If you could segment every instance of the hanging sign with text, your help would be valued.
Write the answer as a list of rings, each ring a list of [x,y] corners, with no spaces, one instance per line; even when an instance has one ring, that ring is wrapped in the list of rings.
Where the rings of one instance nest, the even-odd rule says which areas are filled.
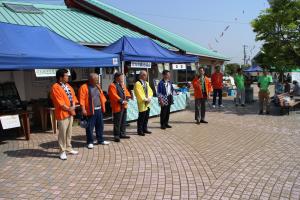
[[[185,70],[186,68],[186,64],[172,64],[173,71],[174,70]]]
[[[151,68],[151,62],[131,62],[131,68],[138,68],[147,69]]]

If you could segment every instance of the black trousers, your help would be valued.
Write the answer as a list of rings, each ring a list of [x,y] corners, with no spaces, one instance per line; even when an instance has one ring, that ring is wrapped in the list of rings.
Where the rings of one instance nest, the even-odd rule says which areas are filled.
[[[205,98],[201,98],[199,99],[195,99],[195,120],[198,122],[200,122],[200,120],[205,120],[206,104],[207,99]]]
[[[216,105],[216,100],[218,95],[219,100],[218,98],[218,104],[219,106],[222,105],[222,96],[223,90],[221,89],[214,89],[213,92],[213,105]]]
[[[172,102],[171,103],[172,99],[171,101],[172,96],[169,96],[168,99],[168,105],[164,106],[161,106],[160,121],[161,127],[166,127],[169,123],[169,119],[171,106]]]
[[[121,112],[115,113],[113,115],[113,121],[114,125],[113,129],[114,137],[119,137],[123,135],[126,135],[126,127],[127,113],[127,109],[123,109]]]
[[[148,130],[148,123],[150,111],[150,108],[148,108],[148,110],[143,112],[139,112],[139,114],[137,124],[137,132],[139,133],[143,133]]]

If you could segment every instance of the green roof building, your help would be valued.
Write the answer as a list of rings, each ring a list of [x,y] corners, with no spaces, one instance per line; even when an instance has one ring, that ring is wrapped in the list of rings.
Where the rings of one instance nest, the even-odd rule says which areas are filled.
[[[46,5],[40,4],[17,3],[4,1],[0,0],[0,21],[15,24],[35,26],[44,26],[49,28],[64,37],[84,45],[94,47],[100,47],[107,46],[116,41],[123,36],[142,37],[148,36],[154,39],[167,48],[174,50],[178,50],[184,53],[196,55],[200,56],[200,60],[209,62],[208,64],[221,64],[229,58],[207,49],[199,45],[184,38],[152,24],[120,10],[96,0],[88,0],[84,1],[78,0],[65,0],[67,6]],[[11,8],[8,3],[14,4],[18,8]],[[38,11],[39,12],[31,12],[30,6]],[[22,10],[18,7],[26,7]]]

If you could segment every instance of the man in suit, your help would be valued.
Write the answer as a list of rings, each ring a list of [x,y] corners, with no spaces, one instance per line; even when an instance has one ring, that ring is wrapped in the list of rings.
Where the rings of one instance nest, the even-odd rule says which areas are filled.
[[[112,108],[113,116],[114,130],[113,128],[114,137],[114,141],[116,142],[120,142],[120,139],[128,139],[131,137],[126,135],[126,127],[127,111],[128,101],[131,97],[131,96],[127,88],[124,83],[124,76],[122,73],[118,72],[114,74],[114,80],[110,85],[108,91],[110,102]]]
[[[137,124],[137,129],[138,135],[143,136],[145,136],[145,134],[151,134],[151,131],[148,130],[148,122],[150,111],[151,100],[153,96],[153,92],[147,81],[148,74],[145,70],[141,70],[139,76],[139,80],[135,83],[134,90],[138,105],[139,113]]]
[[[159,102],[159,103],[161,107],[160,119],[161,129],[165,130],[167,128],[172,128],[169,124],[170,109],[172,104],[173,104],[173,97],[174,89],[171,81],[170,80],[170,71],[166,70],[162,71],[163,79],[159,82],[157,90],[157,94]]]

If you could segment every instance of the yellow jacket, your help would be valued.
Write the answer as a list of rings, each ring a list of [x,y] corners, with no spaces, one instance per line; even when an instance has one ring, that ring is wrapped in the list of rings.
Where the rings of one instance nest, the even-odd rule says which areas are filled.
[[[140,81],[137,81],[135,84],[134,88],[134,92],[137,100],[139,112],[143,112],[148,110],[147,109],[150,107],[150,103],[145,102],[146,96],[143,86]],[[148,93],[148,98],[152,98],[153,96],[153,92],[147,81],[146,82]]]

